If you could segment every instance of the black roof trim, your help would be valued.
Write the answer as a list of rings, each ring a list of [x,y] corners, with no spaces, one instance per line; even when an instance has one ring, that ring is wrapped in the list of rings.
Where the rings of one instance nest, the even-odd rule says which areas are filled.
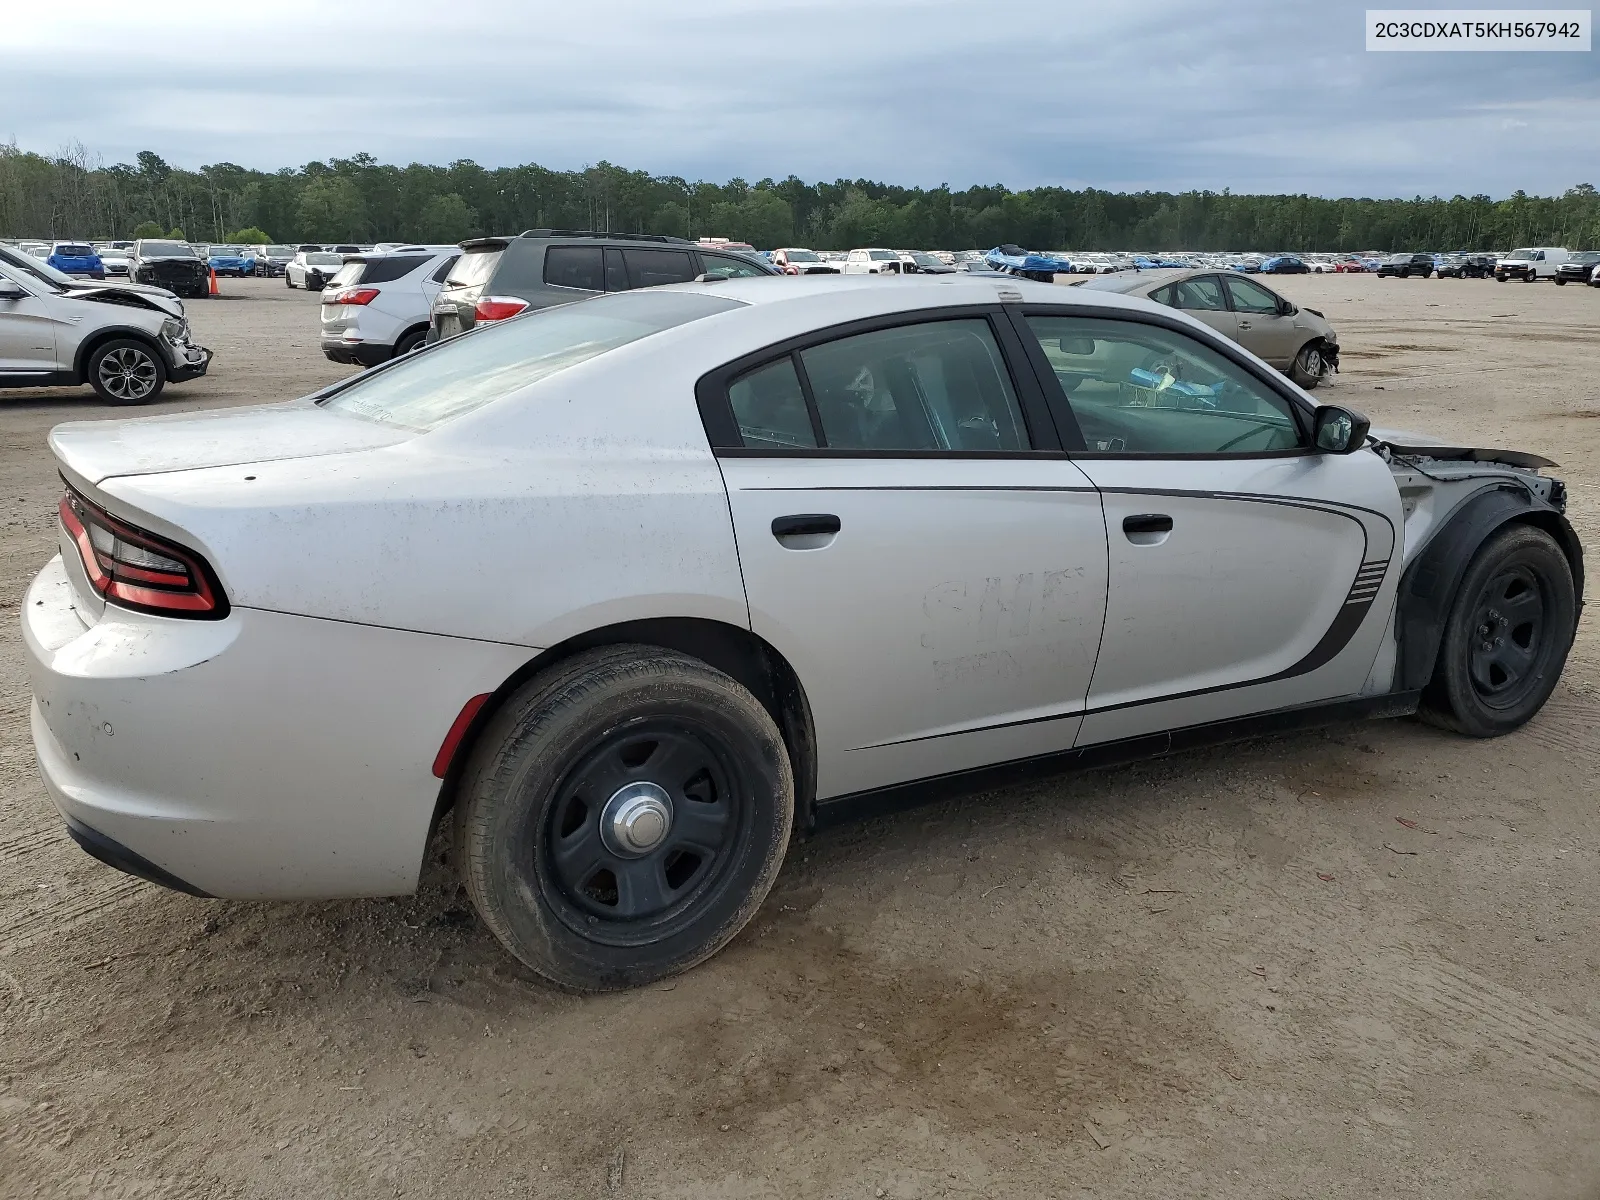
[[[591,238],[658,243],[668,243],[687,246],[697,245],[687,239],[664,235],[628,232],[612,232],[542,228],[525,230],[520,236],[524,238]]]

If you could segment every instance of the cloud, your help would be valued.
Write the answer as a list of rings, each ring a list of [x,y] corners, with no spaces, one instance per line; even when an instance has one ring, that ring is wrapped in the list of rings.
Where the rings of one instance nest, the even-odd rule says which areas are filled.
[[[0,133],[46,153],[75,139],[114,162],[149,148],[186,167],[224,160],[266,169],[366,151],[385,161],[524,163],[568,169],[600,161],[691,177],[869,178],[910,185],[992,183],[1162,190],[1193,188],[1379,195],[1562,192],[1588,167],[1580,153],[1600,124],[1600,74],[1589,54],[1372,54],[1364,51],[1363,6],[1239,0],[1228,6],[1180,0],[1119,4],[1032,0],[701,0],[693,8],[615,0],[575,21],[569,9],[499,0],[394,0],[380,25],[352,15],[347,26],[311,0],[263,0],[241,16],[230,5],[171,0],[159,31],[129,6],[93,0],[62,13],[40,5],[10,15],[0,62]]]

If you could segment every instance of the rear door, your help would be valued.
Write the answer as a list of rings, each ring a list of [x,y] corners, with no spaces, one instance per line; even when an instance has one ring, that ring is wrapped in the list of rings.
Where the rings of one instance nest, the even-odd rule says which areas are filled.
[[[1101,634],[1106,582],[1106,533],[1094,485],[1062,454],[1031,371],[1014,372],[1021,344],[998,311],[962,308],[858,324],[751,356],[701,381],[700,404],[725,476],[754,631],[782,652],[798,671],[816,725],[819,797],[828,798],[951,771],[1070,748],[1079,724]]]
[[[1224,343],[1211,343],[1178,324],[1085,310],[1027,309],[1022,324],[1049,379],[1059,383],[1051,404],[1076,463],[1102,491],[1109,548],[1109,585],[1106,623],[1079,744],[1108,741],[1360,693],[1378,652],[1398,570],[1399,496],[1387,465],[1372,452],[1324,455],[1309,446],[1309,411],[1283,382],[1254,366]]]
[[[1253,353],[1280,369],[1288,369],[1300,347],[1301,332],[1296,328],[1293,315],[1287,312],[1279,297],[1272,291],[1246,278],[1235,276],[1225,279],[1236,321],[1235,339]]]
[[[1235,339],[1237,334],[1237,318],[1229,306],[1222,279],[1216,274],[1198,276],[1172,284],[1151,295],[1157,301],[1186,312],[1230,339]]]

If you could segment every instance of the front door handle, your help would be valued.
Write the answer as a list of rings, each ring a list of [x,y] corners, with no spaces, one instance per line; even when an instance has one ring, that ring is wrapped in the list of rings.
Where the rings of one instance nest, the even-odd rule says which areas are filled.
[[[779,539],[812,536],[833,536],[841,530],[841,522],[838,516],[831,514],[794,514],[774,518],[771,524],[773,536]]]
[[[1252,328],[1251,322],[1242,319],[1238,321],[1237,328],[1241,330],[1248,330]]]
[[[1169,533],[1173,527],[1173,519],[1169,514],[1137,514],[1123,518],[1122,527],[1126,535]]]

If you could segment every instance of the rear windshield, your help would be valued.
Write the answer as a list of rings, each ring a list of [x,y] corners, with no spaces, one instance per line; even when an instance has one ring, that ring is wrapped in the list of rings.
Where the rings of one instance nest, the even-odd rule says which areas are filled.
[[[186,243],[167,241],[146,241],[139,244],[139,253],[146,257],[194,257],[194,250]]]
[[[306,258],[307,265],[316,266],[343,265],[343,255],[335,253],[307,253]]]
[[[480,286],[488,280],[503,251],[498,247],[480,250],[468,250],[461,255],[447,277],[446,287]]]
[[[79,244],[59,244],[55,250],[55,254],[74,257],[90,257],[94,252],[90,246]]]
[[[361,281],[363,273],[367,265],[362,262],[350,262],[341,267],[328,281],[326,285],[328,289],[351,286]]]
[[[534,382],[658,332],[742,306],[736,301],[710,295],[646,291],[615,294],[549,309],[476,329],[355,380],[320,402],[324,407],[382,424],[423,432],[501,399]]]

